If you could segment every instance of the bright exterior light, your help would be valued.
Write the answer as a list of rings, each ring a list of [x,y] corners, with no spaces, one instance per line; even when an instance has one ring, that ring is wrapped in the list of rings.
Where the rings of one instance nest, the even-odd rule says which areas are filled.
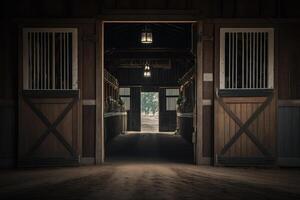
[[[153,43],[153,35],[151,31],[146,28],[142,31],[141,36],[141,43],[145,44],[149,44]]]
[[[149,78],[147,77],[151,77],[151,73],[149,64],[147,63],[145,64],[144,73],[144,77]]]

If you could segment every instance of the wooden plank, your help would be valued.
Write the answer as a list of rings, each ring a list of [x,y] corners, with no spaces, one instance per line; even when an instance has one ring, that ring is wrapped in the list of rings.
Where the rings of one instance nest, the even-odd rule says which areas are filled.
[[[264,97],[269,95],[273,93],[273,89],[238,89],[223,89],[218,91],[218,95],[222,97]]]
[[[79,93],[79,90],[24,90],[23,89],[22,94],[24,97],[35,98],[67,98],[78,97]]]
[[[83,109],[83,127],[82,146],[82,157],[95,157],[95,137],[96,133],[95,129],[96,125],[96,110],[94,106],[84,106]]]
[[[224,112],[222,112],[222,114],[224,118],[224,123],[220,123],[219,125],[220,125],[222,131],[222,127],[224,126],[224,135],[226,139],[222,145],[225,145],[230,139],[232,137],[231,134],[233,131],[233,135],[235,133],[234,122],[229,116],[229,115]],[[227,155],[231,155],[231,152],[232,148],[231,148],[228,153]],[[230,109],[233,109],[231,104]]]
[[[197,108],[196,113],[197,111],[196,120],[197,127],[196,129],[197,137],[195,147],[195,158],[196,164],[200,165],[201,164],[201,160],[203,157],[203,107],[202,103],[203,97],[203,68],[203,44],[199,39],[197,42],[197,59],[196,80],[196,84]],[[197,24],[197,32],[200,36],[201,35],[203,31],[203,22],[199,21]]]
[[[227,97],[222,100],[227,104],[237,104],[241,103],[250,104],[257,103],[261,103],[265,101],[265,97],[246,97],[248,98],[244,97]]]
[[[96,69],[96,47],[97,37],[96,40],[83,40],[82,43],[82,48],[80,52],[81,52],[83,58],[82,61],[82,89],[83,87],[82,95],[84,99],[95,99],[96,95],[96,75],[95,77]],[[82,31],[84,35],[84,37],[88,36],[92,36],[96,37],[96,35],[95,24],[84,24],[86,25],[82,25]]]
[[[235,115],[235,113],[231,111],[229,107],[225,104],[221,98],[218,99],[219,104],[223,107],[226,112],[240,127],[239,131],[238,131],[224,147],[221,152],[221,155],[224,155],[227,151],[238,139],[243,133],[244,131],[251,140],[260,150],[265,156],[270,156],[269,150],[265,148],[253,135],[254,134],[250,132],[248,128],[253,122],[259,114],[261,114],[268,105],[272,101],[273,97],[273,95],[270,95],[267,99],[251,116],[247,121],[246,123],[242,123],[239,118]]]
[[[203,106],[203,144],[203,156],[206,157],[212,157],[212,147],[213,129],[213,114],[212,109],[214,109],[210,106]]]
[[[96,123],[95,152],[95,162],[96,164],[100,164],[104,162],[104,117],[103,119],[104,109],[103,99],[104,95],[104,60],[103,56],[104,46],[103,42],[104,36],[104,26],[103,21],[99,20],[98,19],[96,26],[96,33],[98,39],[96,47],[96,74],[95,72],[96,80]]]
[[[278,106],[283,107],[300,107],[300,100],[279,100],[278,102]]]
[[[37,149],[50,133],[53,133],[56,137],[65,147],[70,153],[74,158],[76,155],[76,153],[72,146],[68,143],[62,135],[57,129],[57,127],[65,117],[72,108],[77,101],[79,99],[75,98],[74,98],[60,114],[52,124],[45,115],[39,110],[36,107],[29,99],[25,98],[24,99],[24,100],[33,111],[46,126],[47,128],[46,130],[29,150],[27,154],[27,156],[29,156],[34,153]]]

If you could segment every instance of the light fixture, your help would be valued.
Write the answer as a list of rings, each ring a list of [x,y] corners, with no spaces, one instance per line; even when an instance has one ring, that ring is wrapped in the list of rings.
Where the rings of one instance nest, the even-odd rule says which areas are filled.
[[[146,27],[142,30],[141,35],[141,43],[144,44],[152,44],[153,42],[153,34],[151,30],[147,28],[149,27],[145,26]]]
[[[144,69],[144,77],[148,78],[151,77],[151,73],[150,66],[148,62],[146,62]]]

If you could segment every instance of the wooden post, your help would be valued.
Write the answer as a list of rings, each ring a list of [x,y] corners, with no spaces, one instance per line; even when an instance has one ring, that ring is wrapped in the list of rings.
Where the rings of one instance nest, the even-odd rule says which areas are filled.
[[[98,164],[102,164],[104,161],[104,120],[103,116],[104,112],[104,106],[103,102],[104,92],[104,75],[103,54],[103,47],[104,49],[103,42],[104,31],[103,29],[104,25],[103,21],[99,20],[96,24],[97,34],[96,56],[96,124],[95,149],[95,163]]]
[[[203,47],[202,42],[200,36],[202,35],[203,29],[203,24],[200,20],[197,24],[198,25],[197,38],[197,50],[196,81],[196,126],[196,138],[195,143],[196,141],[195,148],[195,160],[197,165],[200,165],[203,157],[203,107],[202,103],[203,97]]]

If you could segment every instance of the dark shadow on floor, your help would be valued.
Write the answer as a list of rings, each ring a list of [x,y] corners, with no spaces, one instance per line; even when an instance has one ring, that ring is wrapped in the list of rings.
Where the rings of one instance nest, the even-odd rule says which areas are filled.
[[[106,150],[106,161],[111,162],[122,162],[126,161],[143,162],[165,162],[188,163],[193,163],[193,145],[185,141],[181,136],[172,134],[164,133],[128,133],[130,134],[120,135],[115,138],[107,145]]]

